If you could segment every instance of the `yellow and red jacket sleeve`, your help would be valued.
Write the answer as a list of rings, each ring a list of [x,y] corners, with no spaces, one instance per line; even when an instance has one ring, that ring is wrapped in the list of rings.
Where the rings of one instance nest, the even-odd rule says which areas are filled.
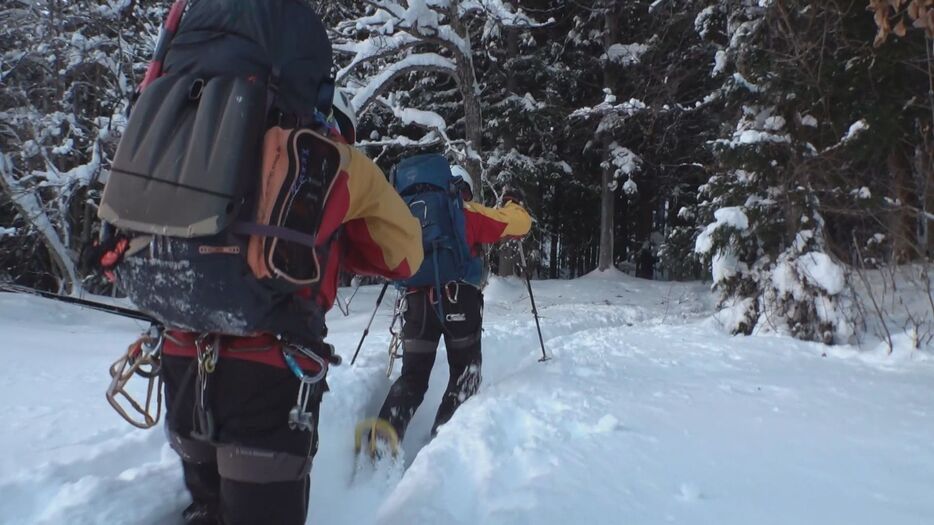
[[[523,237],[529,233],[532,223],[531,217],[523,207],[513,202],[508,203],[501,208],[492,208],[473,202],[465,202],[465,215],[468,245],[473,247],[479,244],[491,244],[506,239]]]
[[[343,264],[348,271],[363,275],[376,275],[395,280],[409,277],[417,271],[423,260],[421,230],[418,220],[412,216],[407,206],[387,180],[378,166],[361,152],[353,147],[341,144],[346,173],[346,211],[343,216],[345,252]]]

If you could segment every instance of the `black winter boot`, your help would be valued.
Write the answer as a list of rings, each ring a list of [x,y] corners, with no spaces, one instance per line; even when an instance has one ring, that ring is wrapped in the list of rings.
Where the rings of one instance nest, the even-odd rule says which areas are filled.
[[[186,525],[222,525],[220,519],[218,511],[214,506],[197,502],[193,502],[182,512],[182,516],[185,521]]]

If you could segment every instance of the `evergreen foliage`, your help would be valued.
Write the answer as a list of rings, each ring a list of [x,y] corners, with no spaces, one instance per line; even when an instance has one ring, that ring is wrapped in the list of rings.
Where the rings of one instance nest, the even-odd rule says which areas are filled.
[[[928,264],[932,242],[928,226],[934,215],[934,103],[933,8],[921,0],[595,0],[590,2],[473,0],[430,2],[422,0],[330,0],[316,3],[332,33],[341,84],[357,93],[362,145],[387,170],[405,154],[437,150],[464,165],[482,186],[485,202],[493,204],[506,183],[523,189],[537,225],[527,247],[540,277],[571,278],[600,266],[601,242],[614,267],[656,279],[710,278],[720,295],[719,318],[734,333],[776,330],[819,342],[847,342],[855,332],[851,271],[909,262]],[[96,235],[95,208],[123,122],[127,102],[146,65],[169,2],[121,0],[44,1],[9,0],[0,19],[0,279],[59,290],[106,289],[79,265],[81,247]],[[506,251],[493,261],[494,269],[508,275],[514,264]]]

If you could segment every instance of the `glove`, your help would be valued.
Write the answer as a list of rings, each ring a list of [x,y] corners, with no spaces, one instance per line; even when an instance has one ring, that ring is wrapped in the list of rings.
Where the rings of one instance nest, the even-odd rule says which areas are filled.
[[[113,270],[122,260],[126,251],[129,247],[129,238],[123,235],[116,235],[108,238],[102,241],[94,241],[90,246],[86,247],[81,256],[81,261],[83,266],[103,274],[109,281],[114,282],[114,277]]]
[[[524,205],[525,197],[524,193],[520,189],[508,186],[504,186],[502,194],[502,200],[504,205],[509,202],[513,202],[522,206]]]

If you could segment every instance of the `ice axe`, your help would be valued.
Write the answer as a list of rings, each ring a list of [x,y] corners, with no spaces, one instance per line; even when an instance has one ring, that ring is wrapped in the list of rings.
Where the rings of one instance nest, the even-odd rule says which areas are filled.
[[[370,319],[364,331],[351,361],[351,366],[353,365],[362,347],[364,341],[369,332],[371,325],[380,306],[386,291],[389,285],[389,282],[385,282],[376,300],[376,304]]]
[[[530,298],[532,308],[532,312],[534,317],[542,352],[542,357],[538,362],[544,362],[550,359],[546,353],[542,335],[538,313],[531,285],[529,273],[523,248],[521,242],[516,241],[516,245],[520,258],[520,267],[524,276]]]

